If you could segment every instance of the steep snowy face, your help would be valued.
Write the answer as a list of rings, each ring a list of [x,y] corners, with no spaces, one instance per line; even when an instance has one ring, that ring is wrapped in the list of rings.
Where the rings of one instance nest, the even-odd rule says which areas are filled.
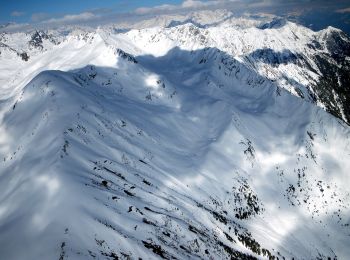
[[[117,34],[113,28],[101,28],[94,31],[75,30],[67,32],[34,32],[26,34],[3,34],[1,42],[10,48],[1,45],[0,142],[0,255],[5,259],[97,259],[139,258],[259,259],[344,259],[348,256],[350,207],[349,181],[350,159],[350,128],[345,122],[347,118],[345,81],[348,74],[332,85],[325,66],[332,66],[336,71],[346,70],[349,59],[346,36],[333,28],[317,33],[282,20],[275,20],[263,24],[251,21],[253,27],[242,27],[227,16],[222,23],[203,26],[190,24],[134,30]],[[26,52],[28,60],[16,54]],[[332,115],[318,106],[323,106],[338,117]]]

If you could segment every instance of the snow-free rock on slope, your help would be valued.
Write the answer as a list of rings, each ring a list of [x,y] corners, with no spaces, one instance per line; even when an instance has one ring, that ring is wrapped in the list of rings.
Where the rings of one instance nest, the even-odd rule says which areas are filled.
[[[84,33],[84,37],[73,35],[41,53],[34,53],[27,62],[17,56],[19,65],[27,68],[10,76],[2,75],[4,86],[1,94],[0,187],[0,256],[5,259],[115,259],[119,258],[144,259],[158,258],[251,259],[257,258],[284,259],[345,259],[350,253],[348,246],[350,241],[349,210],[350,129],[348,125],[308,100],[292,94],[241,59],[218,47],[191,46],[164,38],[168,44],[157,45],[158,39],[138,41],[143,34],[145,40],[150,36],[149,29],[114,35],[100,29],[94,33]],[[186,31],[189,25],[181,25],[176,29]],[[170,36],[174,28],[164,30]]]

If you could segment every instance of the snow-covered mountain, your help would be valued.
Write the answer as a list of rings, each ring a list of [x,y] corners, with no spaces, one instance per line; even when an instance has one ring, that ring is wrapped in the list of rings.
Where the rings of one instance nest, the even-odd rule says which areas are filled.
[[[350,238],[350,195],[349,190],[350,150],[349,61],[350,41],[347,35],[334,28],[316,32],[282,19],[267,17],[234,18],[231,13],[219,11],[192,14],[185,17],[158,17],[161,26],[151,27],[151,20],[143,22],[138,29],[120,30],[120,26],[107,26],[96,29],[70,28],[55,30],[2,33],[0,37],[0,159],[0,256],[5,259],[151,259],[155,258],[248,259],[348,259]],[[212,16],[218,17],[215,22],[208,22]]]

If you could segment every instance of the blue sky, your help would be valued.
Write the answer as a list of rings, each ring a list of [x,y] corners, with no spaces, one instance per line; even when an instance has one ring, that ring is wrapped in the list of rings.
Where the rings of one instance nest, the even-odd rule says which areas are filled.
[[[150,7],[165,4],[180,4],[183,0],[83,0],[85,1],[67,0],[52,1],[46,0],[0,0],[0,23],[11,22],[15,22],[19,23],[26,22],[31,22],[33,17],[35,22],[35,17],[41,15],[43,19],[63,16],[67,14],[75,14],[92,11],[99,12],[107,11],[112,12],[130,12],[140,7]]]
[[[56,25],[73,24],[100,24],[111,21],[130,19],[137,19],[144,16],[150,16],[158,14],[169,13],[183,12],[191,10],[210,9],[226,8],[238,15],[245,12],[256,13],[260,12],[269,13],[282,16],[291,17],[297,21],[316,30],[321,29],[329,25],[340,28],[350,34],[350,0],[86,0],[82,1],[74,0],[61,0],[57,1],[41,0],[0,0],[0,24],[11,22],[22,24],[26,23],[33,24],[49,24],[55,23]]]

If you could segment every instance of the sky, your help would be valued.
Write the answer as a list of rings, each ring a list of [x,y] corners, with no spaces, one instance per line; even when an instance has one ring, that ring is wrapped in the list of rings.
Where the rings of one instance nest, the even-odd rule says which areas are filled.
[[[41,0],[0,0],[0,23],[13,22],[36,22],[47,19],[63,17],[66,15],[75,15],[88,12],[94,13],[105,12],[114,12],[118,13],[131,12],[140,7],[150,7],[165,4],[180,4],[182,0],[105,0],[85,0],[81,1],[71,0],[61,0],[57,1]]]
[[[245,13],[257,13],[261,12],[284,16],[303,24],[316,30],[322,29],[330,25],[341,29],[350,34],[350,0],[86,0],[82,1],[70,0],[51,1],[47,0],[0,0],[0,24],[12,23],[37,25],[48,24],[54,24],[58,25],[71,24],[105,23],[108,21],[120,21],[135,18],[139,18],[162,14],[170,14],[196,10],[209,9],[228,9],[238,15]]]

